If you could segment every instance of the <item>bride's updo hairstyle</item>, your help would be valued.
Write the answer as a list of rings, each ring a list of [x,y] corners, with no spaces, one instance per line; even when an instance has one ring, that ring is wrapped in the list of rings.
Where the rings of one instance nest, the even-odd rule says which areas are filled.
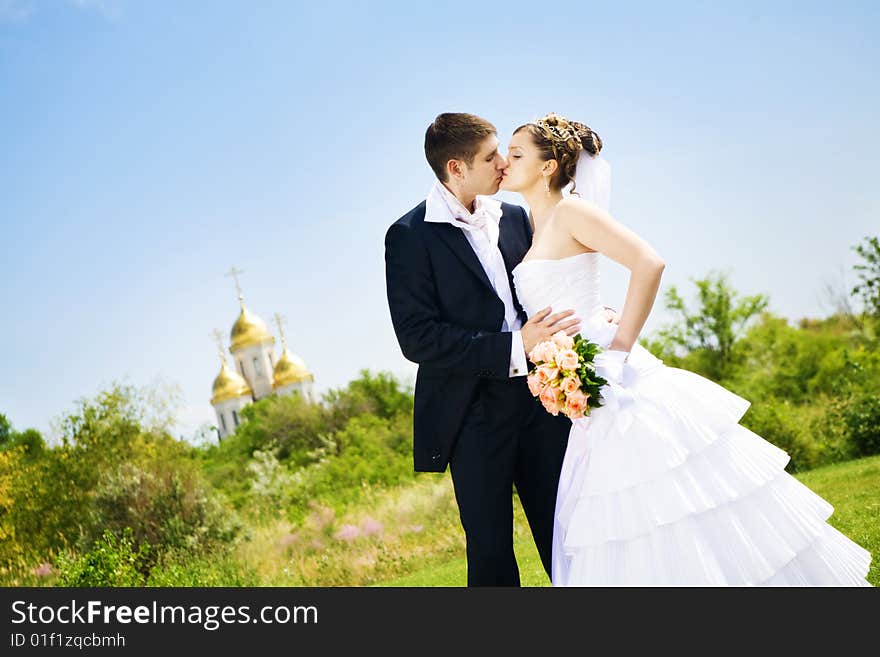
[[[556,160],[558,165],[549,182],[550,187],[555,191],[563,189],[568,183],[574,180],[579,155],[582,148],[592,155],[596,155],[601,151],[602,142],[597,133],[584,124],[573,121],[552,112],[534,122],[525,124],[515,130],[514,134],[524,130],[530,134],[541,155],[544,160]]]

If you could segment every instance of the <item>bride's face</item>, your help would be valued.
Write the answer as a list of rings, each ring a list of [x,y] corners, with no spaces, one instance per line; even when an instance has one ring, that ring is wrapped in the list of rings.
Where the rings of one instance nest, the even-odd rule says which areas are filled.
[[[504,172],[500,187],[501,190],[520,192],[531,188],[542,183],[543,178],[542,171],[546,164],[541,158],[540,152],[527,131],[523,130],[512,136],[509,145],[507,159],[508,165]]]

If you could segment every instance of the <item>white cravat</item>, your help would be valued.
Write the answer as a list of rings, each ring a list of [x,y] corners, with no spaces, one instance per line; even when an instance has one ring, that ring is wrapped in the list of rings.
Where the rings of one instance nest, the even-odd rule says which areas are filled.
[[[476,196],[474,213],[469,212],[457,198],[437,179],[426,200],[426,212],[425,221],[448,223],[461,228],[478,258],[494,290],[504,304],[504,317],[501,330],[512,332],[511,354],[509,376],[525,376],[528,370],[520,329],[521,322],[517,314],[503,257],[498,246],[500,232],[501,204],[497,200],[484,196]]]

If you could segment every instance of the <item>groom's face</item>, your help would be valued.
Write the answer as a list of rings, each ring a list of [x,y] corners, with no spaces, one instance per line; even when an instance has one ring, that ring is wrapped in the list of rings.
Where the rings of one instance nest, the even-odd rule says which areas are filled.
[[[503,171],[507,165],[507,160],[500,152],[497,136],[491,135],[483,140],[471,165],[464,168],[465,173],[463,183],[469,193],[480,195],[493,195],[498,191]]]

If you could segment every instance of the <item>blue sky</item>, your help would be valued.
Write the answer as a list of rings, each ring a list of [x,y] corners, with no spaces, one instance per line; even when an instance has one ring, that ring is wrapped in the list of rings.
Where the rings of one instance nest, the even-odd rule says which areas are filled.
[[[269,322],[274,311],[288,317],[288,342],[314,372],[318,390],[344,385],[364,367],[410,377],[415,368],[401,357],[391,328],[384,288],[383,238],[386,227],[424,197],[433,179],[421,151],[425,126],[441,111],[470,111],[495,122],[503,146],[516,126],[551,110],[585,122],[601,134],[614,173],[612,213],[651,242],[668,263],[661,291],[717,268],[727,272],[740,292],[769,294],[773,311],[792,319],[829,314],[825,284],[852,283],[853,245],[880,228],[877,65],[880,61],[880,5],[872,2],[600,3],[442,3],[144,2],[121,0],[0,0],[0,292],[6,312],[1,323],[0,408],[16,426],[50,431],[50,421],[116,379],[139,385],[179,385],[183,395],[178,433],[186,436],[214,416],[208,399],[219,364],[211,331],[217,327],[227,334],[238,313],[234,284],[223,274],[234,264],[246,272],[241,279],[247,305]],[[602,289],[609,305],[622,306],[626,272],[609,262]],[[648,333],[668,320],[660,304],[646,324]]]

